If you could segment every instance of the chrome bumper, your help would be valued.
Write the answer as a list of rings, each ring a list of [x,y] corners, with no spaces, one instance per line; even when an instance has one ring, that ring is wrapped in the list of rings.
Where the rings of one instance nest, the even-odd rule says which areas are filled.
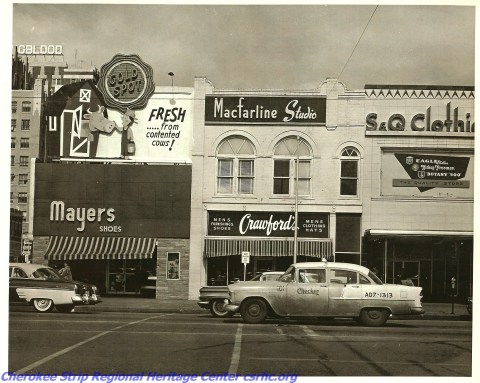
[[[91,294],[93,295],[76,295],[72,297],[72,303],[75,305],[93,305],[102,302],[101,297],[95,294]]]
[[[226,311],[236,313],[238,312],[240,307],[239,305],[236,305],[228,303],[223,307]]]
[[[200,307],[204,309],[209,309],[209,306],[210,302],[208,301],[199,301],[198,300],[197,305]]]
[[[417,315],[421,315],[425,313],[425,310],[421,307],[413,307],[411,308],[410,309],[410,313],[413,314]]]

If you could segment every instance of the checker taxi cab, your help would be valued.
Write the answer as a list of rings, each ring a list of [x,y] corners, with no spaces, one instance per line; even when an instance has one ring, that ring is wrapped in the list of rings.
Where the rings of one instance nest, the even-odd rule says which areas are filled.
[[[376,275],[367,268],[356,264],[328,262],[319,262],[297,263],[290,266],[287,270],[277,281],[267,282],[255,282],[249,281],[228,285],[229,297],[225,309],[231,312],[239,312],[246,323],[262,323],[268,315],[284,317],[347,317],[354,318],[364,325],[369,326],[379,326],[384,325],[390,315],[419,315],[424,313],[421,303],[422,293],[422,288],[413,286],[383,284]]]

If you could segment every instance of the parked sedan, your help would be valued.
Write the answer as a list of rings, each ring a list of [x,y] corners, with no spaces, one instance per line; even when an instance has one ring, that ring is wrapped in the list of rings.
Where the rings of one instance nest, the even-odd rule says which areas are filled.
[[[43,265],[38,264],[16,263],[10,263],[9,268],[9,299],[10,303],[26,302],[34,307],[37,312],[49,312],[55,308],[60,312],[71,312],[74,307],[80,305],[92,305],[101,302],[97,292],[97,288],[93,285],[76,281],[68,281],[62,278],[53,268]]]
[[[201,308],[208,309],[213,317],[230,317],[234,315],[234,313],[226,312],[223,306],[225,301],[229,296],[228,286],[206,286],[199,289],[199,300],[197,303]],[[256,282],[274,281],[284,274],[283,272],[273,271],[263,272],[258,274],[248,282]]]
[[[299,263],[293,264],[277,281],[269,282],[241,282],[229,285],[229,296],[224,309],[231,313],[240,312],[243,319],[246,323],[261,323],[270,315],[281,317],[352,317],[367,326],[380,326],[384,324],[390,315],[419,315],[424,313],[421,302],[422,296],[422,287],[383,284],[368,268],[355,264],[328,262],[321,262]]]

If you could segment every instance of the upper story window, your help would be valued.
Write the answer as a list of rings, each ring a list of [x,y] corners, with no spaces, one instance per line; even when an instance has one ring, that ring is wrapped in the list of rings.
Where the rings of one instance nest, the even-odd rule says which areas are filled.
[[[13,137],[11,137],[11,149],[15,149],[16,145],[16,139]]]
[[[21,122],[21,130],[23,131],[30,130],[30,120],[26,120],[22,119]]]
[[[29,162],[29,157],[27,156],[20,156],[20,166],[28,166]]]
[[[311,169],[312,153],[310,147],[306,141],[301,138],[291,136],[283,139],[277,144],[274,151],[273,190],[273,195],[294,195],[295,191],[296,177],[297,169],[296,162],[298,157],[298,195],[306,196],[311,194]]]
[[[27,193],[25,192],[19,192],[18,195],[18,203],[27,203],[28,201]]]
[[[246,138],[239,136],[231,136],[222,141],[217,150],[217,194],[253,194],[254,180],[254,160],[255,152],[253,144]]]
[[[12,111],[11,110],[12,114],[17,112],[17,101],[12,101],[11,107]]]
[[[11,166],[14,166],[15,164],[15,156],[12,155],[11,158]]]
[[[25,149],[29,148],[29,138],[24,138],[26,137],[22,138],[21,139],[20,144],[20,148]]]
[[[26,113],[30,113],[31,111],[31,102],[29,101],[23,101],[22,104],[22,112]]]
[[[342,151],[340,159],[341,163],[340,186],[340,195],[345,196],[358,196],[358,185],[359,161],[360,157],[358,151],[352,147],[348,147]]]
[[[28,174],[19,174],[19,185],[24,185],[28,183]]]
[[[15,132],[16,128],[16,119],[11,119],[11,132]]]

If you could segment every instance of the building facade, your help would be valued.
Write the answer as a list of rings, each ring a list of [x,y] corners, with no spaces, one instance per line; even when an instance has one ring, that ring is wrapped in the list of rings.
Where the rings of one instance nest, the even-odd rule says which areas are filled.
[[[10,254],[20,261],[19,253],[28,260],[31,255],[31,238],[28,238],[29,225],[33,224],[30,212],[30,206],[33,202],[31,191],[32,184],[30,183],[31,161],[37,159],[43,160],[46,154],[45,137],[44,110],[46,99],[64,84],[89,79],[98,79],[98,74],[96,68],[80,69],[70,69],[64,59],[62,46],[42,46],[42,54],[36,47],[23,45],[15,47],[12,59],[12,93],[11,116],[11,171],[10,194],[10,208],[23,213],[22,236],[19,248],[15,242],[10,245]],[[25,240],[26,250],[22,245]]]
[[[118,78],[121,83],[132,81],[132,86],[123,88],[121,94],[141,98],[143,105],[131,110],[132,97],[120,97],[118,102],[124,102],[128,105],[121,110],[110,106],[105,95],[94,81],[88,79],[64,85],[47,100],[44,110],[46,125],[46,145],[44,161],[33,161],[31,174],[34,199],[31,209],[34,219],[29,231],[33,244],[32,261],[58,267],[69,261],[74,279],[92,282],[99,287],[101,294],[131,296],[154,292],[151,296],[161,299],[179,299],[188,296],[190,235],[192,111],[193,94],[191,88],[155,87],[146,74],[149,70],[125,69],[128,65],[142,64],[138,56],[119,56],[120,60],[110,62],[120,67],[106,81],[110,87]],[[120,92],[113,86],[106,94],[110,96]],[[152,94],[142,96],[141,89],[151,89]],[[123,76],[126,72],[135,74],[125,80]]]
[[[367,86],[364,90],[352,91],[336,79],[327,79],[314,91],[237,91],[216,89],[206,78],[195,78],[195,91],[191,237],[191,257],[189,298],[195,299],[200,285],[223,284],[267,270],[284,270],[291,262],[321,259],[358,263],[377,269],[383,280],[390,283],[408,277],[416,284],[422,286],[426,297],[440,299],[448,295],[450,279],[454,276],[459,295],[468,295],[472,286],[473,184],[473,147],[474,141],[473,88]]]
[[[387,283],[397,282],[403,277],[408,277],[417,285],[422,286],[425,299],[444,299],[452,294],[452,285],[460,300],[472,295],[473,275],[473,213],[474,191],[474,87],[404,86],[366,85],[365,90],[365,140],[366,154],[369,159],[363,181],[371,187],[364,201],[363,228],[363,252],[369,266],[377,268]]]

